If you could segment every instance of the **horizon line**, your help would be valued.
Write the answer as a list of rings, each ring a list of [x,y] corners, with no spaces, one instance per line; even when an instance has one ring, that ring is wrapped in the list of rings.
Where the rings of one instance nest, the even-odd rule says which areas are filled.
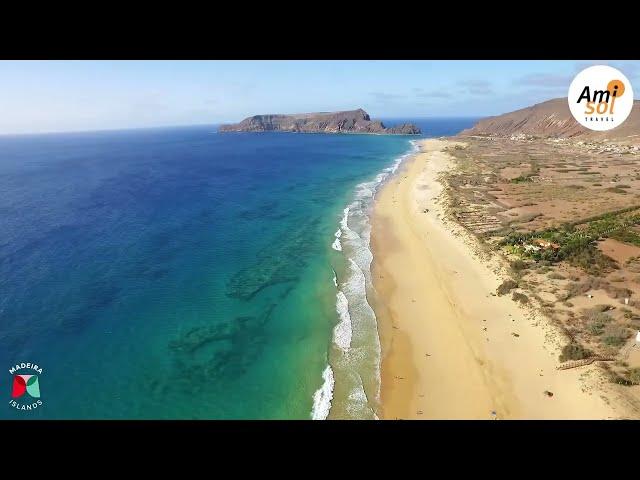
[[[152,126],[142,126],[120,127],[97,129],[75,130],[54,130],[37,132],[14,132],[0,133],[0,138],[7,137],[31,136],[44,135],[71,134],[105,133],[112,132],[120,132],[138,130],[147,130],[196,127],[203,127],[207,126],[216,127],[228,123],[235,123],[231,121],[219,121],[219,122],[188,124],[172,124]],[[455,116],[401,116],[397,117],[389,116],[381,116],[375,118],[386,120],[402,119],[407,120],[432,119],[479,119],[490,117],[486,115],[479,116],[469,115],[457,115]]]

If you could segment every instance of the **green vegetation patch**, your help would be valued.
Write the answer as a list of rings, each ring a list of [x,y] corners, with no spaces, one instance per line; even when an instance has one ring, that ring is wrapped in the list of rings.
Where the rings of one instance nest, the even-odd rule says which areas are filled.
[[[564,258],[570,265],[579,267],[586,272],[593,275],[599,276],[607,273],[614,269],[619,268],[617,263],[611,258],[602,253],[599,249],[592,245],[588,245],[583,248],[576,247],[576,249],[567,254]]]
[[[565,261],[595,275],[600,275],[618,267],[617,263],[598,249],[595,242],[601,238],[612,237],[628,238],[627,242],[636,245],[640,245],[640,235],[628,230],[630,226],[640,223],[640,214],[631,212],[638,210],[637,206],[596,216],[576,222],[566,223],[561,226],[537,232],[510,232],[498,243],[503,246],[507,246],[510,253],[515,253],[524,258],[530,258],[537,262],[544,261],[552,263]],[[556,245],[552,248],[536,248],[532,243],[539,239]],[[580,229],[576,228],[579,224]]]
[[[521,175],[519,176],[511,179],[510,182],[515,184],[522,183],[532,182],[532,176],[530,175]]]
[[[640,246],[640,235],[636,232],[625,228],[620,230],[614,231],[610,236],[610,238],[617,240],[621,242],[630,244]]]

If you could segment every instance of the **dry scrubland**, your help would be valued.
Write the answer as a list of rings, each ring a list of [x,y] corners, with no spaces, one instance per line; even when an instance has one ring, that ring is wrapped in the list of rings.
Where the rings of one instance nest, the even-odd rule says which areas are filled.
[[[480,240],[480,248],[501,254],[509,266],[509,276],[494,295],[511,295],[516,301],[539,308],[565,335],[565,346],[558,361],[561,368],[597,362],[608,381],[615,383],[633,398],[640,398],[640,346],[634,346],[636,333],[640,330],[640,149],[632,144],[588,143],[569,140],[545,139],[521,135],[505,138],[478,135],[461,137],[464,144],[447,148],[455,159],[455,168],[444,177],[448,214]]]

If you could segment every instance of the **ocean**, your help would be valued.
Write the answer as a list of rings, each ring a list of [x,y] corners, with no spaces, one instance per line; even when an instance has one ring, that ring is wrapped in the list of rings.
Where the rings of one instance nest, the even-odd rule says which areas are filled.
[[[0,136],[0,362],[5,403],[0,418],[25,419],[278,419],[375,418],[379,400],[379,345],[375,316],[366,297],[371,294],[368,212],[377,188],[411,150],[416,137],[396,136],[253,133],[217,134],[215,126],[186,127],[64,134]],[[38,365],[39,403],[27,393],[13,400],[11,367],[27,362]],[[413,119],[428,136],[451,135],[474,124],[474,119]],[[16,408],[15,403],[37,405],[26,411]]]

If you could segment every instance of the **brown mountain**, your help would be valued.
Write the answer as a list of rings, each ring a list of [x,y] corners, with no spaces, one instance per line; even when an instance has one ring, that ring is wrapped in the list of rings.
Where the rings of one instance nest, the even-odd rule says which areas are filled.
[[[618,140],[630,143],[640,143],[640,101],[636,100],[629,116],[622,125],[611,130],[602,132],[593,131],[581,126],[572,116],[566,98],[557,98],[509,113],[483,119],[471,128],[463,131],[458,135],[485,135],[508,136],[521,134],[544,137],[551,137],[572,138],[588,140]]]
[[[220,125],[218,132],[262,132],[267,131],[313,133],[358,133],[381,134],[421,134],[420,129],[412,124],[404,124],[399,126],[388,128],[380,121],[372,121],[366,111],[360,109],[352,111],[330,112],[295,114],[279,114],[257,115],[247,118],[236,124]]]

